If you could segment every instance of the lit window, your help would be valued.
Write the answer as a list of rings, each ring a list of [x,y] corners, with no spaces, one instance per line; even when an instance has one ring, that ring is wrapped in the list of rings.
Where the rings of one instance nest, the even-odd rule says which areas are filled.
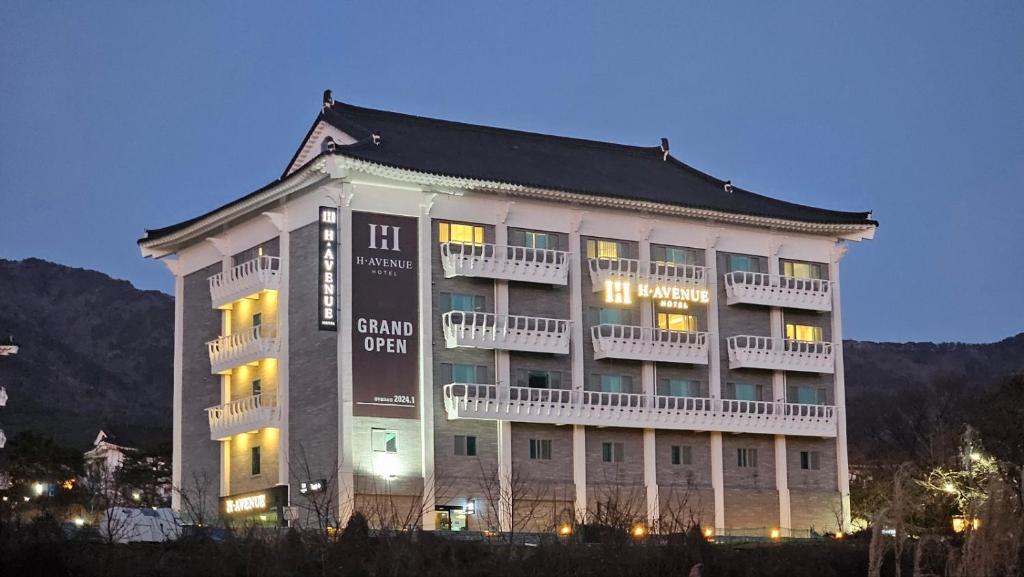
[[[398,431],[379,429],[371,429],[371,444],[373,452],[390,453],[398,453]]]
[[[261,395],[262,391],[262,384],[260,379],[256,379],[251,382],[251,391],[252,396],[257,396]]]
[[[794,324],[786,323],[786,339],[807,342],[821,342],[823,339],[822,327]]]
[[[534,249],[549,249],[552,245],[550,234],[530,231],[525,231],[525,237],[524,246]]]
[[[659,312],[657,315],[658,328],[664,330],[695,332],[698,330],[697,325],[697,320],[696,316],[676,313],[665,313]]]
[[[606,259],[616,259],[625,257],[625,252],[618,241],[608,240],[587,240],[587,254],[588,258]]]
[[[608,463],[620,463],[624,461],[624,444],[620,442],[604,442],[602,445],[602,461]]]
[[[743,468],[750,468],[757,467],[757,449],[741,448],[737,448],[737,466]]]
[[[666,379],[666,392],[668,396],[681,397],[697,397],[698,382],[686,379]]]
[[[259,446],[251,447],[250,453],[251,469],[251,475],[256,476],[261,475],[261,451]]]
[[[458,456],[477,456],[477,438],[474,436],[470,436],[456,435],[454,438],[454,454]]]
[[[821,265],[817,263],[799,262],[783,262],[783,275],[789,277],[808,279],[818,279],[822,278],[821,269]]]
[[[820,454],[816,451],[802,451],[800,454],[800,468],[803,470],[820,470]]]
[[[692,446],[671,446],[671,464],[676,465],[692,465]]]
[[[439,226],[439,239],[441,243],[480,244],[484,244],[484,230],[482,226],[442,222]]]
[[[547,439],[529,439],[529,458],[535,460],[551,460],[552,456],[552,441]]]

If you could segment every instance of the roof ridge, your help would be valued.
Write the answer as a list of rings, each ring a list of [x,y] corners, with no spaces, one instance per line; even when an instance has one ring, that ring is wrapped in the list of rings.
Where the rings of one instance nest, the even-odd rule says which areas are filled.
[[[544,139],[556,139],[596,148],[615,149],[631,153],[640,153],[661,152],[660,146],[644,146],[605,141],[593,139],[552,134],[466,122],[439,118],[365,107],[339,101],[335,101],[334,106],[340,106],[358,110],[373,114],[397,116],[424,122],[451,125],[470,130],[488,133],[512,133],[531,138]]]

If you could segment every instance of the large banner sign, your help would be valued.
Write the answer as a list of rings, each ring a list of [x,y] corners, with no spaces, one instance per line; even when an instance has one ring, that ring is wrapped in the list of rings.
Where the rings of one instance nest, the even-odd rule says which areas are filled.
[[[320,330],[337,331],[337,303],[336,299],[337,279],[337,252],[338,212],[337,208],[321,206],[319,210],[319,250],[318,254],[319,274],[318,292],[319,296],[319,308],[318,325]]]
[[[353,414],[357,416],[418,418],[417,402],[419,358],[418,343],[418,273],[417,218],[354,212],[352,218],[352,326]]]

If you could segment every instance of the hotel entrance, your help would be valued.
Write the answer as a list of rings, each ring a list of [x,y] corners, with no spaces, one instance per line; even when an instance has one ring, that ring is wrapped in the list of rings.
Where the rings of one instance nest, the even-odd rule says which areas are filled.
[[[436,516],[436,529],[443,531],[462,531],[466,530],[466,513],[463,507],[457,506],[435,506]]]
[[[288,485],[279,485],[268,489],[247,493],[231,495],[220,498],[220,512],[224,519],[238,525],[272,527],[283,527],[287,525],[284,510],[288,505]]]

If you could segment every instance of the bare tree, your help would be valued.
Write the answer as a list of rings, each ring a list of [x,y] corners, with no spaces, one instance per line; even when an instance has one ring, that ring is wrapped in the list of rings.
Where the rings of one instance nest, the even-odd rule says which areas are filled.
[[[200,472],[193,472],[192,476],[181,486],[171,487],[180,496],[180,508],[184,518],[194,525],[201,527],[212,525],[219,517],[219,513],[215,508],[211,507],[212,497],[215,493],[213,489],[213,483],[205,470]]]

